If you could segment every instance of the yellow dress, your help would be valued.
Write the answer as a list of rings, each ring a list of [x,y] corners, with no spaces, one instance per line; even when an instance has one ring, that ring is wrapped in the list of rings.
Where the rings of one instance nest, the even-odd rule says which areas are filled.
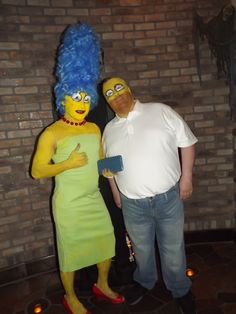
[[[57,141],[55,153],[52,157],[53,163],[58,163],[67,159],[72,151],[80,144],[80,152],[86,152],[88,159],[88,164],[84,166],[64,171],[55,176],[55,186],[52,203],[53,207],[53,213],[56,229],[57,246],[60,270],[64,272],[71,272],[103,261],[115,255],[115,241],[112,222],[110,216],[98,187],[98,180],[97,161],[99,157],[100,142],[99,135],[95,132],[90,133],[71,134],[62,138]]]

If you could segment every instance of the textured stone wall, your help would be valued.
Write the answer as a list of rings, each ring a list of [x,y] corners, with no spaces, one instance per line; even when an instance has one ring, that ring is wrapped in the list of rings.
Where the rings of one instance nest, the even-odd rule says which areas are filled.
[[[215,61],[211,58],[207,43],[201,42],[202,85],[199,84],[192,34],[192,13],[195,8],[206,20],[218,13],[224,1],[192,0],[73,0],[1,0],[0,17],[0,78],[0,119],[1,123],[0,136],[0,172],[1,176],[0,205],[0,269],[55,253],[54,245],[53,226],[51,218],[50,199],[52,184],[51,179],[33,180],[29,174],[30,163],[36,138],[43,128],[53,121],[53,102],[52,89],[54,81],[53,73],[55,62],[55,57],[60,35],[67,25],[81,20],[90,23],[100,35],[105,56],[104,76],[119,75],[128,81],[137,97],[144,101],[156,100],[169,104],[183,116],[199,139],[194,175],[195,192],[192,198],[186,202],[186,231],[207,229],[230,228],[234,227],[234,153],[235,147],[233,133],[235,125],[230,119],[228,100],[228,88],[224,79],[217,80]]]

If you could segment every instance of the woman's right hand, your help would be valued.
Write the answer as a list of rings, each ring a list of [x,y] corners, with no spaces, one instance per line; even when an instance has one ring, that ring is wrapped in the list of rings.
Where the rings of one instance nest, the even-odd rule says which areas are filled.
[[[80,148],[80,144],[78,144],[76,148],[72,151],[68,159],[67,159],[70,168],[74,168],[81,167],[87,164],[88,164],[88,158],[86,153],[84,152],[79,152]]]

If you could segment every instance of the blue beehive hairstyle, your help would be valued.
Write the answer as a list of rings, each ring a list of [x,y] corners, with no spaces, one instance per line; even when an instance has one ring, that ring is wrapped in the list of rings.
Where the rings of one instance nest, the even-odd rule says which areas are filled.
[[[64,114],[64,107],[62,104],[63,98],[67,95],[71,96],[74,92],[83,91],[90,95],[91,99],[91,110],[96,106],[98,97],[97,92],[97,84],[100,77],[101,59],[101,51],[100,42],[97,35],[89,25],[85,23],[81,23],[79,24],[75,24],[68,26],[63,35],[61,43],[58,50],[56,69],[55,73],[57,81],[54,89],[56,100],[56,107],[60,114]]]

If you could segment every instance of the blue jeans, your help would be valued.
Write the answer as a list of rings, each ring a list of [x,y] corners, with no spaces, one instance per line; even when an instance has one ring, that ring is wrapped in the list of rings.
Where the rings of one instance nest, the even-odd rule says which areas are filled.
[[[186,275],[186,258],[184,244],[184,218],[183,203],[179,196],[179,187],[177,183],[176,185],[166,192],[155,196],[141,199],[130,199],[121,194],[121,197],[123,214],[126,228],[131,240],[135,256],[137,266],[134,275],[134,280],[148,289],[152,289],[158,278],[156,262],[155,239],[157,240],[160,257],[162,273],[165,284],[168,290],[172,293],[173,297],[180,297],[186,294],[189,290],[191,286],[191,281]]]

